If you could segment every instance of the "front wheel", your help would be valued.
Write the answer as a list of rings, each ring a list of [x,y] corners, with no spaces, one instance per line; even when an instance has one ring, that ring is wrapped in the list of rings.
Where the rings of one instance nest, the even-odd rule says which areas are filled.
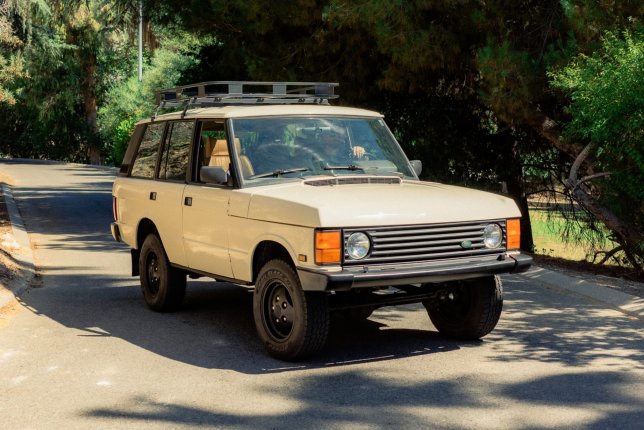
[[[492,331],[500,318],[503,302],[503,292],[501,280],[497,275],[465,281],[456,281],[442,284],[433,299],[422,301],[433,324],[441,334],[458,339],[470,340],[479,339]]]
[[[141,248],[139,260],[139,268],[141,287],[144,299],[146,304],[150,309],[161,312],[165,312],[178,309],[181,305],[185,296],[186,284],[186,275],[184,271],[175,268],[171,266],[160,239],[154,234],[149,234],[145,240]]]
[[[271,356],[285,360],[297,360],[313,354],[321,350],[326,343],[329,329],[329,312],[326,294],[321,292],[306,292],[302,290],[300,280],[293,268],[283,260],[271,260],[263,266],[259,273],[255,287],[253,304],[255,325],[260,339]]]

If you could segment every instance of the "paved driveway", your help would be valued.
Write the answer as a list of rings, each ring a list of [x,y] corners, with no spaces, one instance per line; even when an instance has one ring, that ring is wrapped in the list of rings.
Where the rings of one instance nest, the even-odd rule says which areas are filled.
[[[32,242],[38,274],[31,288],[19,296],[19,304],[0,326],[0,427],[9,429],[42,428],[294,428],[593,428],[640,429],[644,420],[644,332],[641,321],[571,293],[548,289],[538,281],[519,276],[504,276],[506,295],[503,315],[497,329],[480,342],[456,342],[439,337],[421,306],[378,309],[367,323],[351,325],[335,320],[328,349],[314,360],[297,364],[283,363],[266,356],[254,333],[251,294],[246,288],[191,279],[184,310],[171,314],[154,314],[144,306],[136,279],[129,276],[129,252],[110,237],[112,172],[96,168],[18,161],[0,161],[0,171],[15,178],[14,194]]]

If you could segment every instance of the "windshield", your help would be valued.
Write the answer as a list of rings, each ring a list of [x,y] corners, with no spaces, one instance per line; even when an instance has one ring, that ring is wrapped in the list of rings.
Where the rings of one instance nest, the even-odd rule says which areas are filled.
[[[232,120],[235,141],[240,143],[238,147],[245,185],[258,185],[268,182],[288,180],[315,175],[345,175],[349,174],[392,175],[412,179],[416,179],[406,157],[381,118],[285,117],[238,119]]]

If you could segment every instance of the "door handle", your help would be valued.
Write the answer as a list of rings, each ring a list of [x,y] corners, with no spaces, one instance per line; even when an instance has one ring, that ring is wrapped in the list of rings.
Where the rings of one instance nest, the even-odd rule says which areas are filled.
[[[185,197],[184,201],[184,205],[187,206],[192,206],[192,197]]]
[[[150,200],[156,200],[157,197],[157,193],[155,192],[150,192],[149,197]]]

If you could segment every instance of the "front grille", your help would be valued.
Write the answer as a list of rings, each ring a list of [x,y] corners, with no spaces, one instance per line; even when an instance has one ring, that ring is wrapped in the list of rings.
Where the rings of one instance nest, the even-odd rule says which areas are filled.
[[[345,248],[344,263],[348,265],[355,264],[379,264],[422,261],[500,254],[506,251],[506,231],[505,220],[484,221],[460,223],[406,226],[344,229],[344,236]],[[370,255],[361,260],[351,260],[346,252],[346,242],[349,236],[356,232],[365,232],[370,236],[372,244]],[[501,246],[495,249],[487,249],[483,242],[483,233],[485,226],[490,223],[496,223],[500,225],[503,231],[503,240]],[[466,241],[471,242],[471,247],[465,249],[461,244]]]

